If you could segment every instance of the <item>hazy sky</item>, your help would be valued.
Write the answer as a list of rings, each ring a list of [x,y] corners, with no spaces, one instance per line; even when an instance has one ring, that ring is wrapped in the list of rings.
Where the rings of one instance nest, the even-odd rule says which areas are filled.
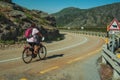
[[[120,0],[13,0],[13,2],[25,7],[29,9],[34,9],[41,10],[48,13],[54,13],[59,11],[64,8],[69,7],[75,7],[83,9],[86,9],[98,6],[100,6],[113,3],[118,2],[120,2]]]

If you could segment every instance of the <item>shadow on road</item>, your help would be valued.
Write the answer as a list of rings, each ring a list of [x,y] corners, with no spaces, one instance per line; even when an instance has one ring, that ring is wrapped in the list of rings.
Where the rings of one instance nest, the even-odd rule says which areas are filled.
[[[49,56],[45,59],[50,59],[59,57],[63,57],[64,54],[54,54],[56,55]]]
[[[45,57],[47,58],[43,60],[46,60],[51,59],[59,57],[63,57],[64,54],[56,54],[51,56]],[[33,62],[42,61],[39,59],[34,60],[36,61],[31,61]]]

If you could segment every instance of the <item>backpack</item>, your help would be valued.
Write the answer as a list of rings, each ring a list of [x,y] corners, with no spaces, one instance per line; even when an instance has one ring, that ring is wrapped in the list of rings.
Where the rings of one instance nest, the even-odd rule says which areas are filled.
[[[25,38],[29,38],[32,37],[32,29],[34,28],[28,28],[25,32]]]

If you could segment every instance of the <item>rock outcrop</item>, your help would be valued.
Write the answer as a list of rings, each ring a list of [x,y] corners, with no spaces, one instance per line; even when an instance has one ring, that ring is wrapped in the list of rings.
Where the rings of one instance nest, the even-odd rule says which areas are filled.
[[[15,40],[13,41],[22,40],[23,38],[23,36],[25,29],[29,27],[33,22],[36,23],[41,30],[41,31],[45,33],[43,34],[47,37],[49,35],[50,35],[54,38],[55,36],[59,35],[59,31],[54,27],[56,27],[56,23],[55,18],[50,15],[49,15],[46,13],[41,11],[35,10],[29,10],[20,6],[16,4],[11,3],[11,0],[0,0],[0,40]],[[41,27],[42,25],[42,29]],[[49,34],[50,33],[52,34]]]

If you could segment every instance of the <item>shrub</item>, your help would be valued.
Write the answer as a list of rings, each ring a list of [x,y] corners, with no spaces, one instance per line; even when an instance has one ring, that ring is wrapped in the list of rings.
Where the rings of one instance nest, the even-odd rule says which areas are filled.
[[[0,40],[0,43],[5,44],[14,44],[16,42],[14,40],[10,40],[4,41],[5,40]]]

